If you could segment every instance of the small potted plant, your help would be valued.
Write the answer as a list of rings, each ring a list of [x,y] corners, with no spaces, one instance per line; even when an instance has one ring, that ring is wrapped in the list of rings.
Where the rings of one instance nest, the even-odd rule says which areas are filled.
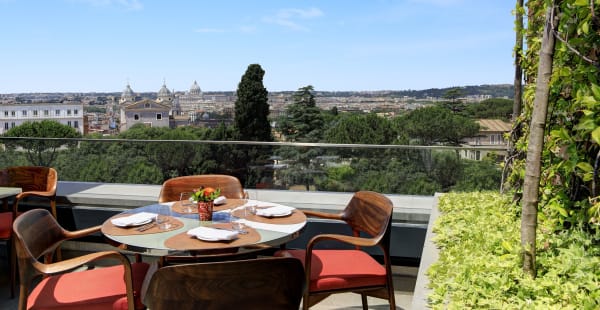
[[[211,221],[214,204],[214,200],[220,196],[221,191],[219,188],[215,189],[211,187],[203,187],[194,191],[192,199],[197,202],[198,206],[198,211],[200,221]]]

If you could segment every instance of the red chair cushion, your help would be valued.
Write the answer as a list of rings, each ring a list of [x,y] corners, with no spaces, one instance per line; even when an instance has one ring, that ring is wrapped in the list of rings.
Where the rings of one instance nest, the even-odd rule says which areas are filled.
[[[0,214],[0,239],[3,240],[9,240],[12,234],[12,223],[13,221],[12,212],[3,212],[1,213]]]
[[[76,272],[72,272],[43,279],[33,290],[29,296],[27,309],[83,309],[87,310],[106,309],[127,309],[127,300],[123,265]],[[133,263],[132,267],[133,283],[136,309],[144,309],[139,293],[146,273],[149,267],[148,263]]]
[[[357,250],[312,250],[311,270],[309,290],[312,292],[321,291],[353,288],[369,286],[382,286],[386,284],[386,268],[363,251]],[[284,250],[276,253],[275,256],[290,256],[299,259],[305,264],[305,250]]]

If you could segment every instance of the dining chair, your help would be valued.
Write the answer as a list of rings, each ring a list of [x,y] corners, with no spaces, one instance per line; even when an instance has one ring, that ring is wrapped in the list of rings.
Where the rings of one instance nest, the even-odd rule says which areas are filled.
[[[307,309],[334,293],[352,292],[361,294],[363,309],[367,309],[367,295],[388,300],[390,309],[395,309],[395,302],[390,259],[390,241],[393,204],[388,198],[381,194],[369,191],[360,191],[355,193],[343,211],[338,214],[327,213],[315,211],[304,211],[307,216],[335,220],[340,220],[346,222],[352,230],[352,236],[339,234],[319,234],[310,239],[305,250],[297,249],[286,249],[275,252],[274,256],[281,257],[294,257],[303,263],[305,271],[305,280],[308,286],[303,298],[302,308]],[[318,249],[317,244],[324,241],[334,241],[352,245],[352,249]],[[365,247],[379,247],[383,253],[383,265],[361,249]]]
[[[28,197],[41,197],[50,200],[50,209],[53,215],[56,219],[56,199],[57,173],[55,169],[49,167],[33,166],[16,166],[4,168],[0,170],[0,186],[13,187],[21,188],[21,193],[17,194],[12,200],[12,207],[10,211],[0,213],[0,240],[6,241],[9,260],[9,283],[11,291],[11,298],[14,297],[16,272],[16,259],[14,251],[14,243],[12,239],[12,223],[19,213],[18,208],[19,203]],[[2,198],[3,202],[4,211],[8,211],[8,202],[10,197]],[[60,248],[57,253],[58,258],[61,259]]]
[[[147,263],[130,263],[127,257],[116,251],[105,251],[92,253],[52,263],[53,251],[65,240],[79,238],[100,231],[100,226],[93,227],[76,231],[68,231],[62,228],[51,214],[46,209],[33,209],[22,214],[13,222],[14,237],[19,266],[20,283],[19,310],[32,309],[143,309],[139,294],[144,278],[149,267]],[[101,259],[117,260],[118,264],[106,267],[97,268],[74,272],[68,272]],[[30,288],[34,283],[34,279],[42,278],[30,292]],[[43,262],[39,261],[43,257]]]
[[[295,309],[299,309],[301,299],[305,288],[304,281],[304,271],[301,263],[297,259],[268,257],[246,260],[227,261],[208,263],[200,263],[177,265],[159,268],[151,277],[147,289],[143,294],[144,304],[151,310],[173,309],[181,310],[190,309]]]
[[[247,194],[244,190],[239,180],[235,177],[230,175],[214,174],[205,174],[203,175],[197,175],[176,177],[166,180],[163,184],[159,195],[158,202],[160,203],[180,200],[180,192],[189,192],[197,189],[201,187],[206,187],[221,188],[221,195],[225,196],[226,198],[237,199],[247,198]]]

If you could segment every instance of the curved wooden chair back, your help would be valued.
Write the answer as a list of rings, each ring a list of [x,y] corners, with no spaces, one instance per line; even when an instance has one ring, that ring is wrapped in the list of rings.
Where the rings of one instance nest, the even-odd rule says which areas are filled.
[[[352,228],[354,236],[359,236],[360,232],[365,232],[375,239],[375,242],[385,249],[389,249],[389,245],[391,230],[391,221],[393,210],[393,203],[385,196],[375,192],[367,191],[360,191],[355,193],[341,214],[341,218]]]
[[[0,186],[18,187],[22,189],[21,193],[17,195],[13,205],[13,212],[17,213],[19,201],[30,196],[44,197],[49,199],[51,203],[51,212],[56,219],[56,191],[58,179],[57,173],[55,169],[49,167],[33,166],[17,166],[15,167],[10,167],[0,170]]]
[[[27,279],[34,274],[34,266],[39,266],[38,258],[46,257],[46,262],[50,262],[53,253],[62,241],[66,240],[66,232],[49,212],[43,209],[35,209],[27,212],[17,218],[14,223],[13,228],[17,242],[16,245],[20,269],[21,271],[25,270]]]
[[[158,269],[151,278],[148,288],[144,296],[144,303],[148,308],[153,310],[170,309],[295,309],[299,308],[304,288],[304,270],[300,261],[293,258],[260,258],[256,259],[209,263],[200,263],[170,266]]]
[[[183,176],[172,178],[165,181],[162,186],[158,201],[160,203],[179,200],[181,192],[191,191],[196,190],[201,187],[206,187],[221,188],[221,194],[227,198],[236,199],[240,199],[245,197],[245,193],[242,185],[236,177],[228,175],[216,174],[208,174],[204,175]]]
[[[0,186],[15,187],[21,188],[21,192],[15,196],[11,209],[12,215],[3,214],[0,223],[1,227],[0,230],[8,232],[2,235],[7,235],[1,239],[6,240],[10,249],[9,253],[10,259],[9,266],[11,293],[11,297],[14,297],[16,269],[15,257],[12,234],[12,221],[17,217],[19,202],[27,197],[33,196],[46,198],[50,200],[50,208],[52,215],[56,218],[57,214],[56,205],[56,191],[58,179],[56,170],[50,167],[32,166],[16,166],[0,169]],[[8,202],[9,198],[3,198],[3,205],[4,209],[8,209]],[[56,255],[60,260],[61,256],[59,248]]]

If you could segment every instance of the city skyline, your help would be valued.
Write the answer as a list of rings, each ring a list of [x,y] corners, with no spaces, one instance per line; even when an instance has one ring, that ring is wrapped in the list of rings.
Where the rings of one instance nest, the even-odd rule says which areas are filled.
[[[365,91],[443,88],[456,86],[511,83],[513,78],[514,16],[510,13],[515,4],[504,1],[449,0],[307,1],[261,1],[257,3],[230,0],[207,4],[181,1],[107,0],[58,0],[54,1],[0,0],[0,8],[4,13],[0,25],[6,31],[0,53],[3,71],[0,80],[0,93],[53,92],[121,92],[128,82],[135,92],[156,92],[164,82],[170,90],[187,91],[195,80],[204,91],[234,91],[249,64],[259,63],[265,71],[264,84],[268,91],[291,91],[310,84],[322,91]]]

